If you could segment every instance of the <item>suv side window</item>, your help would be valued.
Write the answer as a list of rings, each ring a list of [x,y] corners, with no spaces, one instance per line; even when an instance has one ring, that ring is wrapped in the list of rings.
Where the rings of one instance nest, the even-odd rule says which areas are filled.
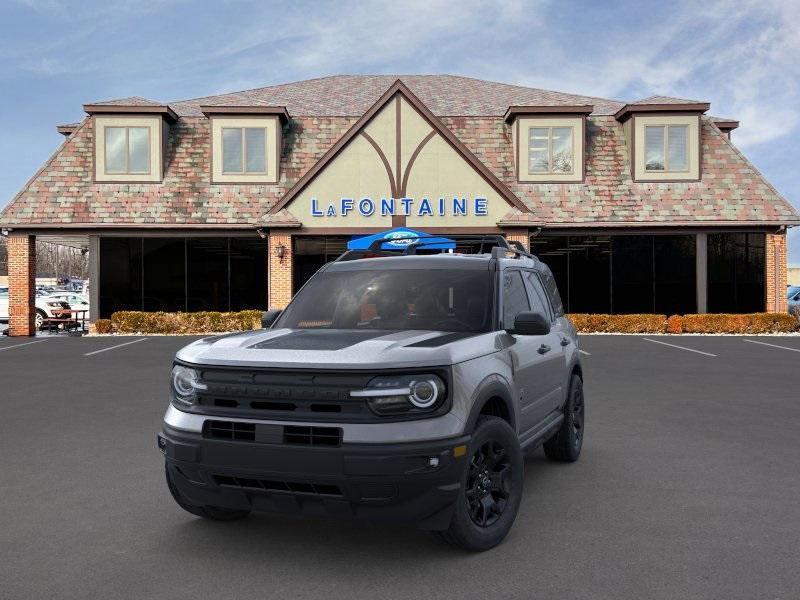
[[[531,310],[528,297],[520,272],[515,270],[512,270],[503,272],[503,329],[513,329],[516,315],[520,312]]]
[[[540,313],[552,321],[553,318],[546,295],[539,278],[535,272],[525,271],[524,276],[527,285],[532,311]]]
[[[548,295],[555,319],[564,316],[564,307],[554,278],[550,270],[546,269],[540,273],[544,287]]]

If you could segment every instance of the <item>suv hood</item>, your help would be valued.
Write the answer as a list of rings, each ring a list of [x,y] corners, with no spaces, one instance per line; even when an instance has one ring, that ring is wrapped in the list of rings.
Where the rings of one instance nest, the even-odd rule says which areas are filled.
[[[178,360],[196,364],[274,368],[329,368],[333,369],[392,368],[451,365],[495,352],[503,346],[498,332],[482,333],[427,331],[413,330],[405,331],[312,329],[278,329],[256,331],[201,339],[181,349],[176,356]]]

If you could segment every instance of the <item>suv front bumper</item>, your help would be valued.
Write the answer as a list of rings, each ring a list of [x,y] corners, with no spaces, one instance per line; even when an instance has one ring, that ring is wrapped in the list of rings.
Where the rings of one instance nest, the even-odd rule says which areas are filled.
[[[466,462],[466,447],[470,436],[425,442],[382,444],[344,444],[334,447],[325,447],[210,439],[199,433],[182,431],[165,424],[158,438],[158,445],[165,457],[172,480],[188,502],[198,506],[208,505],[234,509],[310,515],[323,515],[379,521],[413,523],[425,529],[440,530],[449,526],[455,501],[458,497]]]

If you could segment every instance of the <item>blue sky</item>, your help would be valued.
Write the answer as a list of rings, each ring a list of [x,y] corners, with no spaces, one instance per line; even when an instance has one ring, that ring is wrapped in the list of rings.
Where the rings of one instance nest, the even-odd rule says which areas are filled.
[[[733,133],[735,142],[787,199],[800,207],[800,73],[800,2],[775,0],[714,0],[678,2],[571,2],[564,0],[491,1],[319,2],[298,0],[284,3],[242,0],[4,0],[0,8],[0,22],[4,24],[0,45],[0,165],[0,207],[12,197],[61,142],[54,125],[81,120],[83,103],[134,95],[165,101],[201,96],[338,73],[451,73],[548,89],[621,99],[633,99],[659,94],[711,101],[711,114],[739,119],[743,125]],[[790,262],[800,263],[800,233],[790,232]]]

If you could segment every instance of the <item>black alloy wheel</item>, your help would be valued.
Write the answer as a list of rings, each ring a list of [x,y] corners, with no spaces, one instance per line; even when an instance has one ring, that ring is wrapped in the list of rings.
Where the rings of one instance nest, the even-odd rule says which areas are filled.
[[[562,462],[575,462],[580,456],[585,436],[585,402],[582,379],[578,374],[574,373],[571,378],[568,398],[563,409],[564,417],[560,426],[553,436],[543,444],[544,452],[549,459]]]
[[[583,440],[584,412],[584,402],[582,389],[573,391],[572,411],[573,444],[577,450],[580,450]]]
[[[485,551],[497,545],[506,537],[514,522],[522,499],[524,462],[517,434],[508,422],[495,416],[484,415],[479,418],[463,461],[462,486],[454,505],[452,519],[447,529],[438,533],[440,537],[452,545],[471,551]]]
[[[500,518],[507,505],[510,494],[512,467],[509,455],[505,448],[496,440],[488,440],[477,449],[471,458],[465,491],[470,517],[475,524],[481,527],[490,527]]]

